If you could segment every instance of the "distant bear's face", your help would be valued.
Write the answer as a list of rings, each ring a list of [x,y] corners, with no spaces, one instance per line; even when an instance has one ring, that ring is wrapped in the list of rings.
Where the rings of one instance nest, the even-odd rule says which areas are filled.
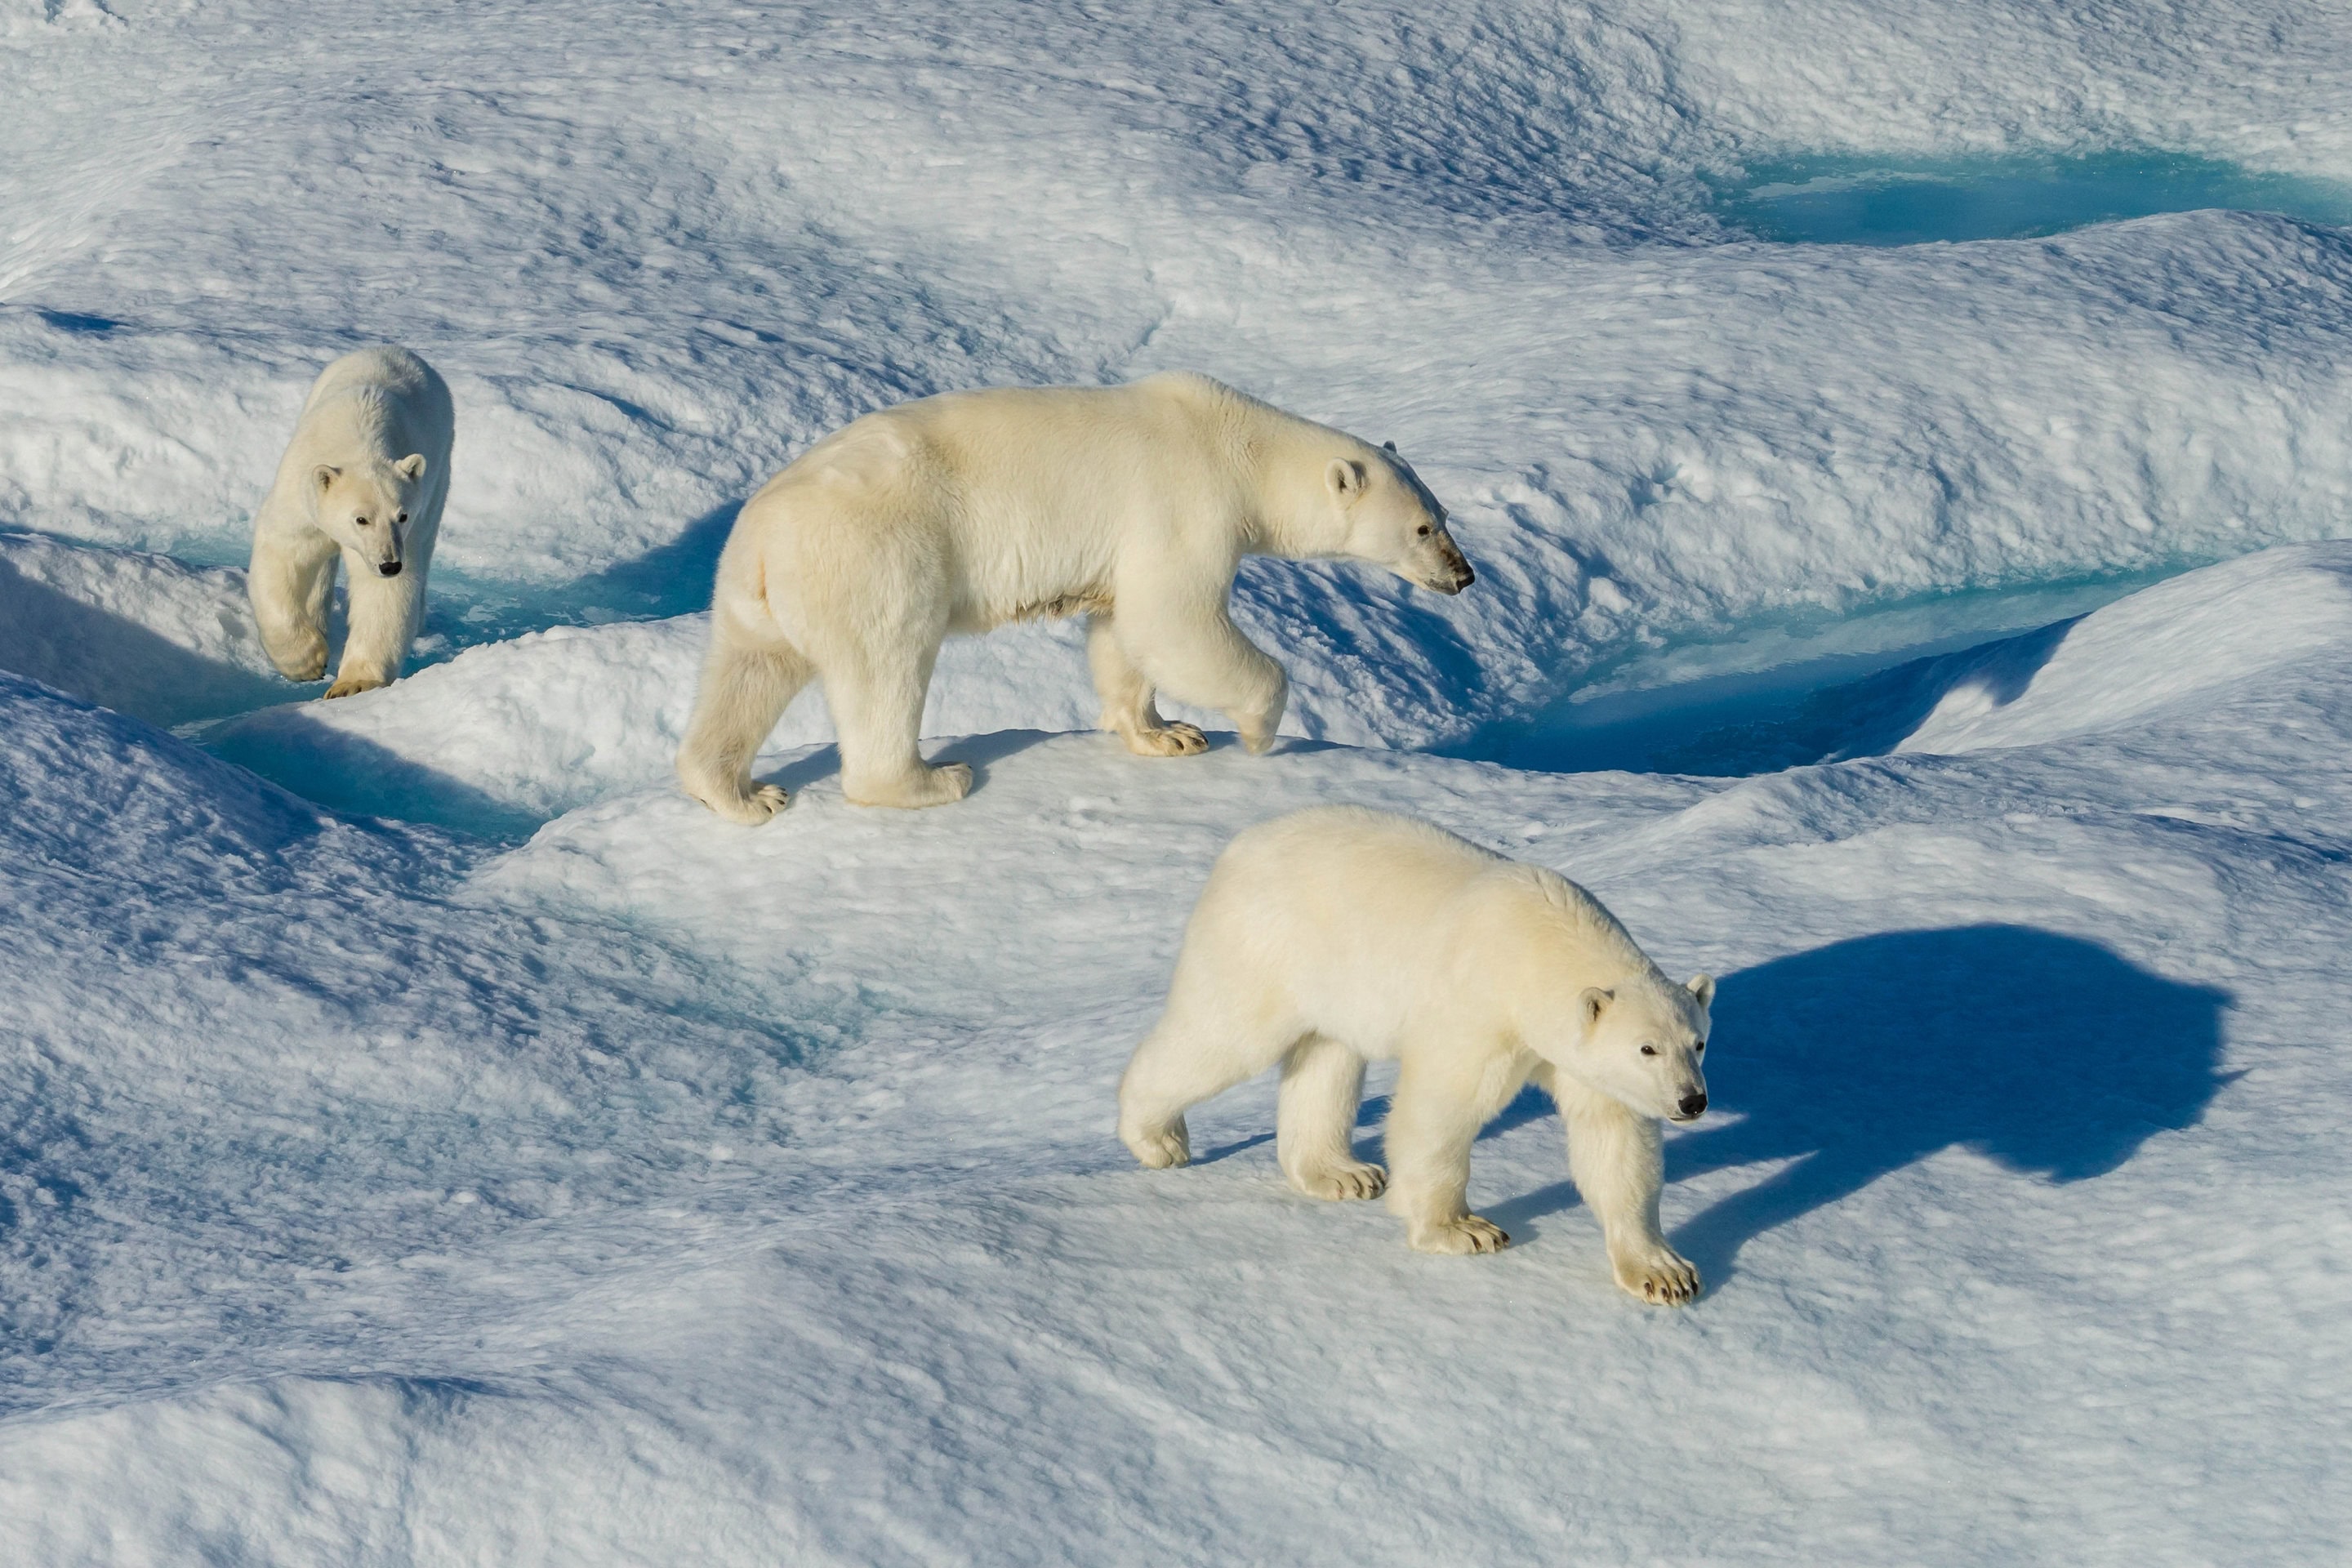
[[[1363,458],[1334,458],[1326,468],[1328,497],[1346,528],[1347,555],[1384,565],[1410,583],[1450,596],[1473,584],[1475,575],[1445,528],[1447,512],[1391,446]]]
[[[343,468],[322,465],[312,471],[317,493],[316,526],[353,556],[384,577],[399,576],[404,568],[411,517],[418,510],[419,491],[427,460],[417,453],[390,464],[376,462]]]
[[[1560,1065],[1585,1083],[1639,1112],[1677,1122],[1694,1121],[1707,1107],[1703,1065],[1715,983],[1702,974],[1682,987],[1660,987],[1651,984],[1626,984],[1611,990],[1588,988],[1578,1000],[1578,1015],[1584,1026],[1580,1038]]]

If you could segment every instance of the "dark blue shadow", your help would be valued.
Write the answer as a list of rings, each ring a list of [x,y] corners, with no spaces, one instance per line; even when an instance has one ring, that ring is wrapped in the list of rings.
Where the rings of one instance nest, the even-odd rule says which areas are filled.
[[[2028,927],[1989,925],[1867,937],[1791,956],[1727,978],[1719,990],[1707,1076],[1715,1103],[1743,1120],[1673,1139],[1668,1151],[1669,1179],[1759,1162],[1796,1162],[1678,1226],[1675,1243],[1714,1280],[1727,1278],[1740,1248],[1755,1236],[1845,1198],[1880,1177],[1950,1147],[1969,1148],[2019,1173],[2063,1184],[2095,1179],[2118,1169],[2155,1133],[2195,1126],[2230,1076],[2221,1070],[2225,992],[2158,976],[2089,942]]]

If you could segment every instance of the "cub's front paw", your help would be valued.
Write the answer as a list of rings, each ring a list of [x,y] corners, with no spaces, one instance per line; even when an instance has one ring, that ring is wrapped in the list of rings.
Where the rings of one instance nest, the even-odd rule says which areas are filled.
[[[740,793],[697,797],[721,817],[738,825],[756,826],[765,823],[787,807],[790,796],[782,787],[770,784],[755,784]]]
[[[1491,1222],[1474,1215],[1418,1227],[1409,1233],[1409,1242],[1416,1250],[1444,1255],[1465,1255],[1498,1252],[1509,1245],[1508,1235]]]
[[[1366,1200],[1381,1196],[1387,1184],[1387,1172],[1377,1164],[1357,1162],[1336,1163],[1292,1175],[1292,1185],[1304,1195],[1329,1201]]]
[[[1190,1163],[1189,1132],[1185,1121],[1181,1117],[1161,1130],[1121,1127],[1121,1140],[1143,1166],[1155,1170],[1186,1165]]]
[[[1129,750],[1137,755],[1165,757],[1199,754],[1207,751],[1208,743],[1202,731],[1193,725],[1179,721],[1169,721],[1157,728],[1132,731],[1125,737]]]
[[[1695,1299],[1700,1290],[1700,1278],[1695,1267],[1664,1244],[1612,1258],[1615,1281],[1626,1291],[1654,1304],[1684,1305]]]
[[[322,694],[326,700],[337,699],[383,688],[387,682],[371,676],[342,675]]]

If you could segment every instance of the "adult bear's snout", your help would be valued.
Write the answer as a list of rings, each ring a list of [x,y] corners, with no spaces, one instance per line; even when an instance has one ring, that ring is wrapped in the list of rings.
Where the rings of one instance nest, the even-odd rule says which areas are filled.
[[[1681,1097],[1677,1108],[1680,1120],[1695,1120],[1706,1110],[1708,1103],[1706,1095],[1702,1091]]]
[[[403,569],[403,563],[397,560],[380,563],[378,569],[381,575],[388,578],[398,576]]]

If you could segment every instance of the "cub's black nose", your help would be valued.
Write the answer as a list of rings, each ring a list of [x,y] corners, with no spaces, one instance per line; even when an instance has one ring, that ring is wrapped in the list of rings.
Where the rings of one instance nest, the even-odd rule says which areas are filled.
[[[1702,1092],[1683,1097],[1678,1103],[1678,1111],[1684,1119],[1694,1119],[1705,1111],[1708,1103],[1707,1097]]]
[[[394,577],[402,573],[402,563],[395,561],[380,563],[379,568],[380,574],[385,577]]]
[[[1465,564],[1457,569],[1455,589],[1457,593],[1473,584],[1475,580],[1475,572]]]

